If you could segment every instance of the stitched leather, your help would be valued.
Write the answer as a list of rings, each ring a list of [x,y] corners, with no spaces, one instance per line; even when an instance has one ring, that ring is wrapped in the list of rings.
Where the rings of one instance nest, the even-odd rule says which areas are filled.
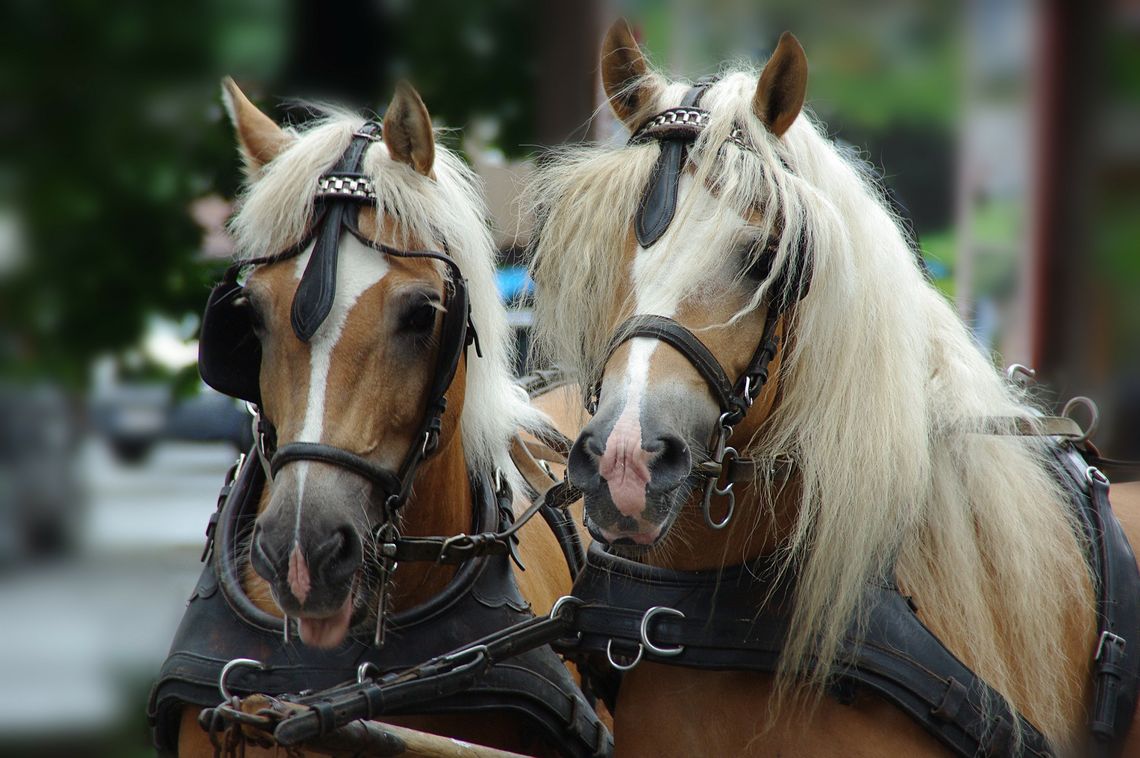
[[[391,615],[384,649],[371,647],[371,626],[358,620],[344,644],[327,652],[282,640],[282,620],[256,608],[242,590],[238,538],[255,515],[259,494],[265,482],[264,472],[253,452],[239,473],[218,521],[217,544],[195,590],[150,697],[148,712],[156,745],[163,752],[175,749],[182,709],[186,705],[215,706],[220,700],[216,684],[222,665],[236,657],[252,657],[267,664],[267,669],[236,669],[226,681],[237,694],[293,692],[330,687],[355,678],[357,666],[368,660],[385,672],[408,668],[497,630],[531,617],[527,604],[519,592],[506,555],[475,558],[463,564],[452,581],[441,593],[423,604]],[[612,752],[612,741],[558,657],[547,647],[492,667],[470,691],[429,702],[416,713],[507,712],[519,713],[565,755],[583,757]],[[480,512],[472,527],[477,530],[497,519],[495,500],[488,480],[475,485]]]
[[[666,231],[675,213],[677,196],[680,178],[687,155],[687,143],[693,136],[686,133],[675,137],[663,135],[659,138],[660,153],[652,171],[650,180],[640,201],[635,221],[635,231],[638,242],[644,248],[651,247]],[[682,102],[683,107],[696,107],[709,83],[699,83],[687,91]]]
[[[324,217],[317,234],[311,256],[294,296],[291,311],[291,322],[295,333],[302,342],[308,342],[328,316],[335,298],[336,278],[339,242],[345,221],[354,216],[357,210],[353,199],[336,196],[326,199],[318,198],[317,203],[324,207]],[[365,149],[372,143],[371,136],[381,129],[378,123],[368,121],[360,130],[332,170],[331,174],[353,174],[358,173]]]

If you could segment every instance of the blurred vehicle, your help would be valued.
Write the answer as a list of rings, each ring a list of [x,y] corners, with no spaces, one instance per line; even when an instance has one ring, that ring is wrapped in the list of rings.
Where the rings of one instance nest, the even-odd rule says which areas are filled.
[[[80,433],[73,409],[62,390],[48,385],[25,387],[0,384],[0,562],[9,563],[30,555],[55,554],[67,551],[76,544],[86,513],[86,498],[76,471],[76,452]]]
[[[97,387],[91,399],[90,410],[93,429],[107,442],[117,459],[126,463],[141,463],[146,459],[154,446],[164,434],[171,405],[171,391],[169,386],[160,384],[116,383]]]
[[[98,388],[93,394],[90,407],[93,428],[108,444],[116,458],[124,463],[137,464],[144,462],[157,444],[165,440],[230,443],[241,452],[248,450],[253,438],[250,415],[241,402],[223,395],[203,385],[197,394],[187,399],[174,401],[169,385],[154,383],[110,383]]]
[[[240,452],[247,452],[253,444],[252,416],[242,402],[221,394],[203,385],[201,391],[195,396],[175,404],[169,413],[164,438],[169,439],[202,442],[229,442]]]
[[[498,268],[496,277],[500,296],[507,307],[507,322],[514,332],[516,355],[515,373],[519,376],[525,376],[533,369],[531,351],[531,332],[533,325],[533,305],[534,285],[524,266],[510,265]]]

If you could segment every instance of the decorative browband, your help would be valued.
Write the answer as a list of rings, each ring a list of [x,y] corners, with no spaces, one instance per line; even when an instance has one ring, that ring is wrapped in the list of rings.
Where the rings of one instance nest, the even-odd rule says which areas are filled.
[[[709,112],[703,109],[692,107],[676,107],[661,112],[640,126],[629,139],[630,144],[638,144],[653,140],[678,139],[694,139],[708,124],[711,117]],[[751,146],[746,140],[743,130],[735,126],[727,139],[742,149],[752,150]]]
[[[364,175],[328,174],[319,178],[316,197],[337,197],[367,201],[376,201],[376,195],[371,180]]]

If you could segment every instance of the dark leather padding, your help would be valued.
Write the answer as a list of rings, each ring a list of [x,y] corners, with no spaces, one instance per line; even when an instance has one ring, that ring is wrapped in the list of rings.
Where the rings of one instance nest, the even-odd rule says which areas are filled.
[[[635,233],[640,246],[648,248],[658,241],[668,228],[675,214],[679,182],[687,157],[687,145],[692,135],[681,135],[675,138],[659,138],[660,153],[652,171],[649,182],[640,201],[635,220]],[[693,107],[698,104],[701,96],[711,82],[703,82],[691,87],[686,93],[681,103],[682,107]]]
[[[236,277],[226,276],[211,292],[204,312],[200,331],[198,364],[201,377],[206,384],[224,394],[254,403],[260,403],[260,390],[259,383],[261,356],[260,342],[253,330],[248,309],[234,302],[242,293],[242,286],[236,281]]]
[[[474,558],[464,563],[446,589],[423,604],[390,616],[384,648],[371,646],[371,624],[358,619],[345,642],[333,650],[319,650],[302,645],[295,633],[285,640],[281,620],[258,609],[242,590],[238,534],[247,533],[265,478],[255,451],[246,460],[232,486],[227,488],[210,554],[150,696],[148,714],[157,748],[165,755],[176,750],[182,709],[187,706],[212,707],[222,701],[216,684],[222,667],[235,657],[253,658],[265,664],[264,668],[236,668],[226,682],[234,693],[244,696],[255,693],[281,694],[323,689],[354,680],[360,664],[370,662],[384,673],[407,669],[497,631],[534,617],[518,588],[507,554]],[[427,703],[415,713],[440,714],[467,712],[512,713],[521,717],[551,745],[573,758],[610,754],[613,742],[559,657],[546,646],[491,667],[475,688]],[[477,532],[501,518],[489,479],[473,482],[478,511],[471,527]]]

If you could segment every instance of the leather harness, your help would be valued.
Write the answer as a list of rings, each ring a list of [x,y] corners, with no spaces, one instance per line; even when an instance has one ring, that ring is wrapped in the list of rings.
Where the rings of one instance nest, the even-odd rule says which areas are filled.
[[[641,660],[715,670],[776,671],[787,628],[794,576],[776,576],[772,565],[742,566],[711,572],[669,571],[622,559],[593,544],[584,571],[575,582],[574,597],[583,603],[574,616],[578,636],[560,647],[598,671],[629,670]],[[841,654],[830,692],[846,703],[861,689],[877,694],[905,711],[945,746],[963,756],[1054,755],[1039,729],[1006,706],[999,694],[964,665],[922,624],[913,601],[900,593],[893,576],[867,588],[868,623],[862,637],[853,630]],[[1056,475],[1072,495],[1074,510],[1086,531],[1091,569],[1096,582],[1098,642],[1092,666],[1094,689],[1089,716],[1091,755],[1112,755],[1131,725],[1140,686],[1140,577],[1133,552],[1108,502],[1108,481],[1094,464],[1103,460],[1086,444],[1087,433],[1074,446],[1071,419],[1047,418],[1040,428],[1028,429],[1015,420],[998,419],[994,433],[1055,434],[1061,437],[1056,453]],[[733,483],[762,475],[787,477],[793,462],[742,460],[727,441],[768,379],[768,365],[776,354],[775,326],[779,316],[806,294],[810,285],[811,253],[801,244],[798,254],[769,286],[769,308],[760,342],[742,375],[733,383],[717,359],[693,332],[670,318],[643,314],[633,316],[616,329],[604,364],[621,343],[638,336],[663,341],[687,359],[705,381],[722,410],[710,460],[694,466],[692,477],[706,479],[702,508],[707,526],[717,530],[727,525],[734,509]],[[688,145],[698,138],[710,116],[698,107],[702,94],[716,79],[706,78],[688,90],[680,107],[658,114],[633,133],[631,144],[657,140],[661,150],[634,220],[638,242],[647,249],[662,237],[673,217]],[[586,411],[596,412],[601,385],[600,377],[587,387]],[[727,514],[714,519],[709,507],[714,495],[727,498]],[[752,149],[736,127],[727,140],[742,150]],[[617,691],[599,693],[614,708]]]
[[[355,624],[343,645],[327,652],[289,641],[282,620],[258,609],[244,592],[241,581],[241,534],[248,534],[266,478],[255,449],[237,469],[236,479],[224,485],[215,517],[211,519],[204,568],[150,697],[148,711],[156,746],[165,753],[176,749],[182,709],[187,705],[215,706],[220,702],[219,683],[225,665],[238,658],[256,659],[261,665],[232,668],[225,677],[225,687],[234,694],[291,693],[325,689],[356,679],[364,666],[377,677],[401,671],[509,627],[535,619],[517,587],[506,551],[467,555],[452,581],[438,594],[419,606],[389,615],[386,644],[381,649],[371,644],[371,627],[366,623]],[[608,756],[612,751],[612,739],[558,656],[545,645],[488,668],[469,689],[437,698],[433,692],[404,708],[376,710],[375,714],[438,714],[493,711],[519,714],[567,756]],[[498,496],[489,480],[481,477],[472,483],[477,510],[472,533],[511,523],[511,503]]]
[[[786,635],[795,578],[787,575],[773,579],[775,568],[766,561],[714,571],[671,571],[617,557],[595,543],[589,549],[586,569],[574,584],[574,596],[583,603],[574,618],[578,635],[559,649],[594,668],[630,669],[642,661],[712,670],[775,672]],[[828,692],[847,704],[861,691],[876,694],[904,711],[943,745],[959,756],[1053,756],[1052,748],[1032,723],[1009,709],[997,692],[952,654],[922,622],[913,599],[902,594],[892,578],[866,587],[867,625],[861,637],[851,636],[846,642]],[[1140,679],[1140,654],[1125,641],[1140,639],[1140,574],[1131,548],[1108,502],[1108,480],[1071,445],[1055,447],[1057,477],[1071,494],[1073,507],[1088,536],[1090,564],[1096,577],[1098,642],[1092,666],[1093,698],[1089,711],[1090,755],[1113,755],[1126,735],[1135,710]],[[1017,750],[1013,738],[1015,722],[1022,738]]]
[[[296,442],[277,447],[273,425],[257,412],[257,446],[231,473],[207,530],[206,565],[152,692],[148,711],[159,750],[174,750],[183,705],[217,706],[221,690],[238,693],[285,693],[327,688],[372,672],[378,676],[403,670],[498,631],[535,618],[514,580],[510,559],[517,561],[517,530],[540,511],[558,539],[574,577],[585,561],[580,539],[566,513],[537,501],[515,520],[510,492],[485,472],[471,475],[476,512],[471,533],[442,537],[403,537],[396,529],[396,512],[406,503],[418,466],[436,450],[448,390],[469,344],[479,348],[470,316],[466,281],[454,260],[446,252],[401,250],[372,241],[357,229],[359,206],[377,202],[370,180],[361,170],[366,149],[381,138],[381,124],[368,121],[355,134],[333,170],[318,180],[314,225],[305,240],[281,253],[231,266],[208,300],[201,331],[199,365],[203,380],[220,391],[259,405],[260,348],[238,276],[244,268],[281,262],[313,249],[292,302],[291,323],[298,340],[309,341],[330,313],[335,296],[339,242],[345,232],[386,256],[436,260],[449,269],[436,368],[432,375],[416,440],[398,469],[392,471],[350,451],[322,443]],[[250,533],[263,487],[284,465],[310,459],[342,467],[370,481],[383,496],[383,519],[373,533],[378,555],[364,569],[379,576],[375,634],[369,635],[365,620],[357,619],[348,639],[334,651],[320,651],[290,642],[290,623],[259,610],[245,594],[241,584],[238,535]],[[560,659],[545,645],[490,667],[466,692],[423,692],[396,708],[369,710],[364,714],[505,711],[525,716],[548,740],[569,756],[606,756],[612,752],[612,739]],[[417,608],[387,613],[388,584],[398,561],[460,564],[445,589]],[[256,660],[258,665],[233,667],[238,659]]]

